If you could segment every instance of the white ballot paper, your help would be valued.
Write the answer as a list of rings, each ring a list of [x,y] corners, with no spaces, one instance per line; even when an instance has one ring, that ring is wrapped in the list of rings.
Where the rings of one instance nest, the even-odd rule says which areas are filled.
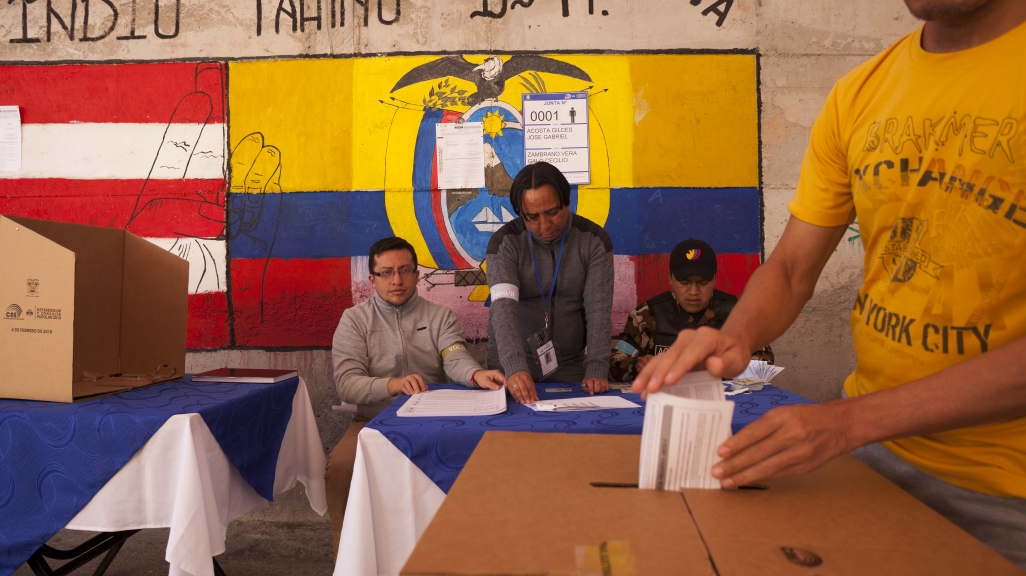
[[[20,111],[18,106],[0,106],[0,171],[21,171],[21,130]]]
[[[666,388],[664,392],[649,395],[644,419],[639,471],[639,487],[643,489],[676,490],[683,488],[719,489],[720,483],[711,474],[712,466],[721,459],[716,453],[717,448],[731,435],[731,425],[734,403],[723,399],[724,390],[720,381],[705,372],[687,374],[680,384]],[[719,398],[695,399],[712,395]]]
[[[538,401],[524,406],[536,411],[555,412],[565,412],[633,408],[641,408],[639,404],[627,400],[620,396],[592,396],[584,397]]]
[[[483,416],[499,414],[506,410],[506,391],[503,387],[497,390],[453,390],[449,389],[435,390],[412,395],[396,413],[401,417],[442,417],[465,416]]]
[[[437,183],[439,189],[477,189],[485,186],[485,159],[482,122],[465,122],[461,123],[440,123],[436,125],[436,149]]]

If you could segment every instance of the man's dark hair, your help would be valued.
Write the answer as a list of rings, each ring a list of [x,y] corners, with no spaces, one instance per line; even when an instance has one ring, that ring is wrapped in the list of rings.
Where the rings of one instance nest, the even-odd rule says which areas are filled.
[[[370,248],[369,253],[368,268],[370,272],[374,272],[376,256],[388,251],[400,249],[408,250],[412,256],[414,267],[418,265],[416,251],[412,245],[402,238],[392,236],[381,239],[375,242]]]
[[[571,186],[563,174],[554,166],[545,162],[536,162],[525,166],[517,175],[513,181],[510,192],[510,201],[515,212],[520,217],[523,197],[526,190],[535,189],[546,184],[552,185],[557,191],[561,207],[570,205],[570,198]]]

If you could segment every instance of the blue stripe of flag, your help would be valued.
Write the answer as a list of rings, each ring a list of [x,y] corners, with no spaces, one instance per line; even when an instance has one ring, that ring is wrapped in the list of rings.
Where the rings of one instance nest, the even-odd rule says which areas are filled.
[[[383,191],[359,192],[304,192],[273,194],[232,194],[229,201],[230,241],[231,256],[241,258],[265,258],[269,253],[276,258],[324,258],[366,255],[373,241],[393,234],[385,209]],[[677,242],[691,237],[705,240],[719,253],[759,253],[761,246],[759,197],[757,188],[668,188],[617,188],[610,191],[610,210],[605,227],[613,242],[615,253],[623,255],[668,254]],[[418,191],[415,195],[423,194],[428,200],[430,192]]]

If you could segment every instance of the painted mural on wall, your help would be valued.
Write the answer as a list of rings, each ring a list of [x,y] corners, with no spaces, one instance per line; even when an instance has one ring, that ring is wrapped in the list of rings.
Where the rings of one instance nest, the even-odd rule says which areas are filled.
[[[759,262],[761,246],[756,55],[744,53],[584,54],[560,53],[464,54],[247,61],[0,66],[0,103],[22,106],[25,165],[20,173],[0,173],[0,212],[126,228],[190,260],[189,346],[195,350],[228,346],[269,348],[328,346],[342,310],[370,296],[366,253],[373,240],[395,233],[415,245],[422,268],[421,295],[455,309],[469,339],[485,337],[488,293],[482,261],[489,234],[513,217],[508,188],[523,163],[522,95],[529,92],[588,91],[592,182],[572,189],[572,209],[604,226],[614,241],[616,267],[614,330],[638,302],[666,288],[667,254],[676,242],[688,237],[706,238],[720,255],[719,287],[738,294]],[[434,125],[465,120],[484,122],[487,185],[477,190],[439,190],[434,162]],[[69,99],[66,86],[78,87]]]

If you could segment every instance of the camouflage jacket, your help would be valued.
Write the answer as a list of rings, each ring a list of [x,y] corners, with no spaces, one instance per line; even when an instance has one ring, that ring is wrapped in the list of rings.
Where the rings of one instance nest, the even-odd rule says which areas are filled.
[[[610,381],[628,382],[637,376],[636,362],[642,357],[662,353],[681,329],[693,329],[703,326],[720,329],[737,301],[733,295],[716,290],[709,305],[703,313],[697,316],[689,314],[678,306],[668,291],[650,299],[630,313],[625,326],[612,351],[610,362]],[[751,354],[753,359],[774,363],[774,355],[769,345]],[[654,310],[672,316],[666,319],[671,321],[660,330],[657,324],[657,315]]]

